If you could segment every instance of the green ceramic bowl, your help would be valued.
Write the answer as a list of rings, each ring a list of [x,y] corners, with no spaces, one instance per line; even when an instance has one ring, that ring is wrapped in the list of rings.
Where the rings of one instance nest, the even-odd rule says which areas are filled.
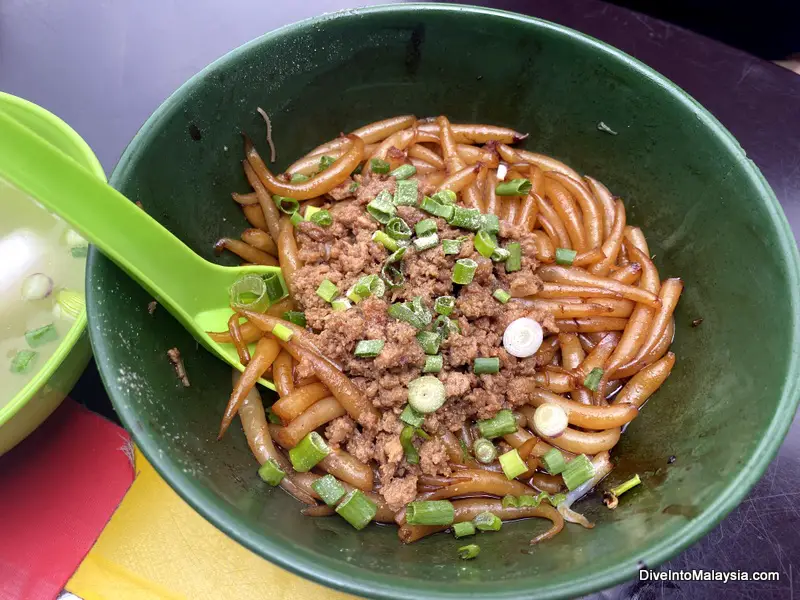
[[[543,21],[496,11],[454,6],[408,4],[336,13],[283,28],[233,51],[190,80],[160,107],[130,144],[111,181],[204,257],[215,260],[211,244],[221,236],[236,236],[246,225],[229,192],[247,190],[241,171],[241,130],[250,132],[264,151],[264,125],[254,109],[260,105],[271,114],[280,168],[320,142],[367,122],[395,114],[448,115],[456,122],[493,122],[531,132],[526,147],[550,154],[599,179],[627,201],[629,220],[645,230],[662,277],[681,276],[687,287],[676,316],[676,366],[669,381],[627,431],[615,453],[620,463],[609,481],[618,482],[638,471],[645,482],[611,513],[594,497],[579,505],[598,525],[591,531],[574,526],[529,553],[528,540],[546,526],[536,520],[506,525],[501,533],[480,535],[481,557],[467,563],[456,558],[457,541],[445,534],[402,546],[393,527],[372,526],[359,533],[339,518],[304,519],[295,500],[261,483],[243,434],[234,427],[222,443],[214,440],[230,387],[230,369],[199,346],[165,310],[147,313],[148,295],[103,256],[90,255],[88,297],[90,331],[101,373],[119,415],[155,468],[184,499],[221,530],[270,561],[320,583],[365,596],[384,598],[547,598],[579,595],[633,577],[641,564],[656,566],[700,538],[743,498],[774,456],[798,404],[799,286],[797,251],[784,216],[767,183],[730,134],[698,104],[670,82],[628,56],[587,36]],[[173,345],[181,349],[193,387],[182,389],[165,355]],[[596,129],[601,120],[619,132],[615,137]],[[689,327],[697,316],[705,320],[699,328]]]
[[[4,454],[28,435],[53,412],[72,388],[90,360],[91,352],[86,330],[86,314],[79,317],[50,359],[43,364],[32,380],[7,403],[0,407],[0,455]],[[0,92],[0,110],[4,111],[87,168],[99,178],[105,179],[104,171],[91,149],[75,131],[53,114],[38,106],[20,98]]]

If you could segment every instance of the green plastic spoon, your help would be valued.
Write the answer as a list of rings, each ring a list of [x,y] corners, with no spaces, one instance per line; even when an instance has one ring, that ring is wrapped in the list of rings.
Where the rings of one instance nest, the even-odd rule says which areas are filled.
[[[245,274],[265,275],[277,273],[285,290],[279,267],[258,266],[226,267],[209,262],[199,256],[159,223],[120,193],[88,172],[81,166],[42,138],[0,111],[0,176],[34,198],[48,209],[61,217],[151,293],[158,302],[166,308],[207,348],[239,370],[243,369],[234,347],[217,343],[208,336],[207,331],[227,331],[227,321],[233,313],[229,306],[229,287]],[[274,389],[271,382],[261,382]]]

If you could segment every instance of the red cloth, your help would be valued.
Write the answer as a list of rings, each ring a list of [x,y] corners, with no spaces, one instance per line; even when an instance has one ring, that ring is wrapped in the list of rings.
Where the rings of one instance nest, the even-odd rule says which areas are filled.
[[[98,537],[133,481],[132,449],[129,435],[122,429],[67,398],[58,409],[28,438],[0,459],[0,600],[49,600],[56,598]]]

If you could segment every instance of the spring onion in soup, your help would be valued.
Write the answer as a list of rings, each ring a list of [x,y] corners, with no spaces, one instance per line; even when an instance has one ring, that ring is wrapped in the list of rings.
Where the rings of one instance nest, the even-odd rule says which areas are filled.
[[[58,319],[65,319],[76,320],[85,308],[85,299],[83,293],[72,290],[62,289],[56,295],[56,303],[53,309],[53,315]]]
[[[21,350],[16,353],[11,362],[11,373],[27,373],[31,368],[39,353],[29,350]]]

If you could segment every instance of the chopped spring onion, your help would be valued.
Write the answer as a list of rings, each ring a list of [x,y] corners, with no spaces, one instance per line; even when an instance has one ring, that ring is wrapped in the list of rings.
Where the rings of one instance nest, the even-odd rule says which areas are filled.
[[[247,274],[236,280],[229,290],[230,302],[234,308],[243,308],[259,312],[265,312],[272,303],[283,295],[283,289],[279,280],[275,277],[266,278],[255,274]]]
[[[58,339],[58,334],[54,325],[52,323],[26,332],[25,337],[27,342],[30,347],[34,348]]]
[[[453,524],[455,513],[453,504],[447,500],[439,500],[437,501],[413,501],[406,505],[406,522],[410,525],[436,525],[440,526]]]
[[[483,464],[491,464],[497,457],[497,449],[491,441],[485,438],[477,438],[473,445],[473,452],[476,459]]]
[[[457,284],[466,285],[472,282],[475,272],[477,269],[477,264],[473,259],[466,258],[466,259],[457,259],[452,275],[452,281]]]
[[[556,448],[552,448],[542,456],[541,460],[549,474],[556,475],[562,473],[567,463],[562,453]]]
[[[396,240],[409,240],[412,234],[411,230],[407,223],[402,218],[396,217],[390,220],[386,225],[386,233],[392,238]]]
[[[478,209],[470,209],[456,206],[452,218],[448,220],[449,224],[455,227],[476,231],[480,229],[483,222],[482,215]]]
[[[378,158],[373,158],[370,162],[370,167],[373,173],[380,174],[385,174],[389,173],[390,169],[390,165],[388,162]]]
[[[498,412],[495,416],[490,419],[480,420],[476,423],[482,437],[489,439],[495,438],[517,432],[518,426],[513,414],[510,410],[505,409]]]
[[[415,411],[424,414],[429,414],[437,410],[444,404],[446,397],[445,385],[435,377],[430,375],[426,375],[412,380],[408,385],[408,402]]]
[[[290,182],[293,183],[300,183],[306,181],[307,181],[311,178],[301,173],[296,173],[291,176]]]
[[[73,258],[82,258],[88,256],[88,246],[81,246],[77,247],[70,248],[70,252]]]
[[[511,481],[528,470],[528,466],[521,458],[516,448],[499,456],[499,461],[503,471],[507,478]]]
[[[378,356],[384,348],[385,342],[384,340],[362,340],[357,343],[354,353],[356,357],[363,358],[373,358]]]
[[[454,537],[457,539],[464,537],[475,535],[476,531],[475,527],[472,522],[466,521],[464,522],[456,523],[453,525],[453,529]]]
[[[507,260],[510,256],[510,252],[503,248],[498,247],[494,251],[490,257],[492,261],[497,262],[503,262]]]
[[[411,406],[407,404],[402,412],[400,416],[401,421],[416,428],[421,427],[424,421],[424,416],[416,412]]]
[[[387,263],[393,263],[401,261],[404,257],[407,250],[406,246],[400,248],[391,254],[386,260]]]
[[[475,248],[483,257],[487,258],[491,257],[497,246],[496,242],[491,234],[487,233],[485,230],[481,230],[475,235],[474,242]]]
[[[534,355],[541,345],[544,334],[542,327],[539,323],[527,317],[522,317],[511,322],[503,333],[503,347],[510,355],[519,358],[527,358]]]
[[[392,171],[390,174],[393,177],[397,180],[404,180],[416,174],[416,167],[411,164],[403,164]]]
[[[529,179],[514,179],[509,181],[498,184],[495,190],[496,195],[503,196],[518,196],[527,195],[533,187]]]
[[[42,299],[50,295],[53,289],[53,280],[48,276],[42,273],[36,273],[27,277],[23,282],[21,288],[21,293],[23,300],[29,301]]]
[[[293,337],[294,333],[290,328],[280,323],[276,323],[272,330],[272,334],[274,335],[283,341],[287,342]]]
[[[540,324],[536,321],[528,317],[524,317],[512,321],[505,330],[503,336],[503,347],[510,354],[518,358],[526,358],[532,356],[537,352],[541,345],[543,340],[543,331]]]
[[[486,511],[479,514],[473,519],[473,523],[479,531],[499,531],[503,525],[501,519],[491,512]]]
[[[461,439],[459,439],[459,444],[461,451],[462,463],[467,463],[471,457],[470,451],[468,447],[465,442]]]
[[[432,315],[427,307],[424,306],[421,297],[416,297],[410,302],[392,304],[387,311],[390,317],[409,323],[418,329],[422,329],[428,326],[432,320]]]
[[[439,315],[435,320],[433,329],[443,340],[448,338],[451,333],[456,332],[460,333],[460,329],[456,321],[444,315]]]
[[[641,480],[638,474],[635,474],[634,476],[625,482],[614,488],[611,491],[614,495],[618,497],[634,487],[640,484]]]
[[[599,385],[604,373],[604,369],[595,367],[591,370],[584,380],[583,385],[588,389],[597,392]]]
[[[329,279],[324,279],[316,290],[316,294],[324,300],[330,302],[338,295],[339,291],[335,284],[333,284]]]
[[[573,263],[577,255],[577,251],[565,248],[559,248],[556,248],[555,255],[555,261],[558,265],[571,266]]]
[[[507,495],[502,498],[501,504],[503,508],[517,508],[521,505],[518,497],[511,495]]]
[[[458,548],[458,555],[460,559],[467,560],[474,559],[479,555],[480,551],[480,547],[476,544],[471,544]]]
[[[540,492],[537,496],[525,495],[518,496],[518,507],[523,508],[530,507],[534,508],[538,507],[543,500],[547,500],[551,505],[555,507],[566,499],[566,494],[561,493],[551,496],[545,492]]]
[[[500,229],[499,224],[499,219],[496,215],[490,214],[482,215],[482,229],[486,231],[491,234],[498,234]]]
[[[391,252],[396,251],[399,247],[395,239],[394,239],[388,235],[384,231],[376,230],[372,236],[372,240],[377,243],[382,244],[385,248]]]
[[[363,297],[357,293],[355,289],[355,285],[349,289],[346,293],[346,298],[356,304],[362,300],[363,300]]]
[[[426,355],[435,355],[438,353],[441,342],[441,338],[437,333],[426,331],[420,331],[416,336],[417,341],[423,349]]]
[[[300,311],[288,311],[283,314],[283,319],[301,327],[306,327],[306,318],[304,312]]]
[[[527,495],[522,495],[517,498],[518,507],[523,508],[531,507],[534,508],[538,507],[544,497],[550,497],[545,492],[541,492],[537,496]]]
[[[62,289],[56,295],[56,303],[53,308],[53,314],[55,318],[60,319],[64,318],[74,320],[85,310],[85,299],[83,294],[69,289]]]
[[[374,518],[377,513],[377,507],[360,489],[352,489],[344,498],[335,510],[341,516],[353,526],[357,530],[361,530]]]
[[[276,486],[281,482],[285,475],[285,473],[273,458],[269,458],[258,470],[258,474],[262,480],[272,486]]]
[[[292,215],[299,210],[299,202],[295,199],[287,197],[277,195],[273,195],[273,200],[280,211],[288,215]]]
[[[321,435],[314,430],[308,434],[293,448],[289,450],[289,458],[295,470],[299,472],[308,472],[330,453],[330,449],[325,442]]]
[[[382,190],[372,201],[367,204],[366,210],[374,219],[383,224],[388,223],[396,214],[396,208],[391,199],[391,194],[385,190]]]
[[[423,370],[424,373],[437,373],[441,371],[443,367],[443,358],[441,354],[433,355],[426,356],[426,361]]]
[[[585,454],[581,454],[568,462],[562,474],[566,487],[571,491],[592,478],[595,473],[594,466]]]
[[[566,412],[559,406],[552,404],[543,404],[536,408],[534,415],[534,427],[539,434],[548,437],[556,437],[562,434],[567,427],[568,423],[568,418]]]
[[[297,227],[300,223],[304,222],[304,220],[300,212],[299,211],[292,213],[290,216],[290,223],[294,226],[292,227]]]
[[[333,221],[329,211],[325,210],[319,210],[312,213],[310,220],[311,222],[323,227],[327,227],[331,225]],[[305,217],[308,218],[308,215]]]
[[[438,245],[439,241],[438,233],[433,233],[423,237],[419,237],[414,239],[413,243],[417,251],[422,251],[430,249]]]
[[[401,269],[388,262],[382,266],[381,273],[381,278],[389,288],[397,288],[402,286],[405,281],[405,277]]]
[[[380,298],[385,294],[385,283],[375,274],[366,276],[361,277],[354,286],[354,292],[362,299],[372,296]]]
[[[456,203],[457,199],[457,194],[453,191],[449,189],[437,191],[432,197],[432,199],[437,202],[444,205],[452,205]]]
[[[65,239],[66,243],[71,249],[76,248],[84,247],[88,247],[88,241],[75,231],[71,229],[66,232]]]
[[[420,208],[425,211],[436,216],[441,217],[449,221],[453,216],[455,210],[454,206],[447,204],[442,204],[430,197],[425,196],[423,199]]]
[[[505,249],[509,252],[509,256],[505,261],[505,269],[507,273],[518,271],[521,269],[521,246],[519,242],[512,242],[507,244]]]
[[[282,421],[278,415],[274,413],[272,407],[268,407],[266,410],[267,419],[269,423],[281,425]]]
[[[441,315],[449,316],[452,312],[455,305],[456,299],[452,296],[441,296],[435,299],[434,308],[435,312]]]
[[[413,440],[417,432],[417,428],[410,425],[408,425],[403,428],[399,437],[400,442],[403,449],[406,461],[410,464],[419,464],[420,457],[416,448],[413,444]]]
[[[27,372],[33,364],[38,355],[38,352],[27,350],[21,350],[16,353],[11,362],[10,369],[12,373],[17,373],[19,374]]]
[[[331,474],[326,474],[311,485],[312,488],[328,506],[333,506],[337,504],[347,492],[342,484]]]
[[[395,205],[399,206],[403,205],[408,206],[416,206],[418,202],[418,181],[415,179],[411,180],[403,180],[397,181],[395,193],[393,201]]]
[[[336,159],[330,156],[324,155],[320,158],[318,172],[322,172],[331,166],[336,160]]]
[[[456,239],[446,239],[442,241],[443,251],[445,255],[456,255],[460,253],[461,246],[462,244],[462,240]]]
[[[351,193],[356,191],[359,187],[360,183],[356,181],[353,181],[348,188]],[[360,166],[359,164],[359,168],[360,170]],[[355,175],[355,170],[354,173]]]
[[[499,372],[500,368],[500,362],[498,357],[479,357],[474,360],[473,371],[476,374],[494,374]]]
[[[431,218],[420,220],[415,226],[415,234],[420,237],[423,237],[432,233],[436,233],[438,229],[436,221]]]
[[[323,210],[318,207],[314,206],[307,206],[305,212],[304,218],[306,221],[310,221],[312,216],[316,213],[322,211],[320,210]]]
[[[497,289],[492,294],[494,298],[503,304],[507,304],[511,297],[511,294],[505,290],[501,289]]]

